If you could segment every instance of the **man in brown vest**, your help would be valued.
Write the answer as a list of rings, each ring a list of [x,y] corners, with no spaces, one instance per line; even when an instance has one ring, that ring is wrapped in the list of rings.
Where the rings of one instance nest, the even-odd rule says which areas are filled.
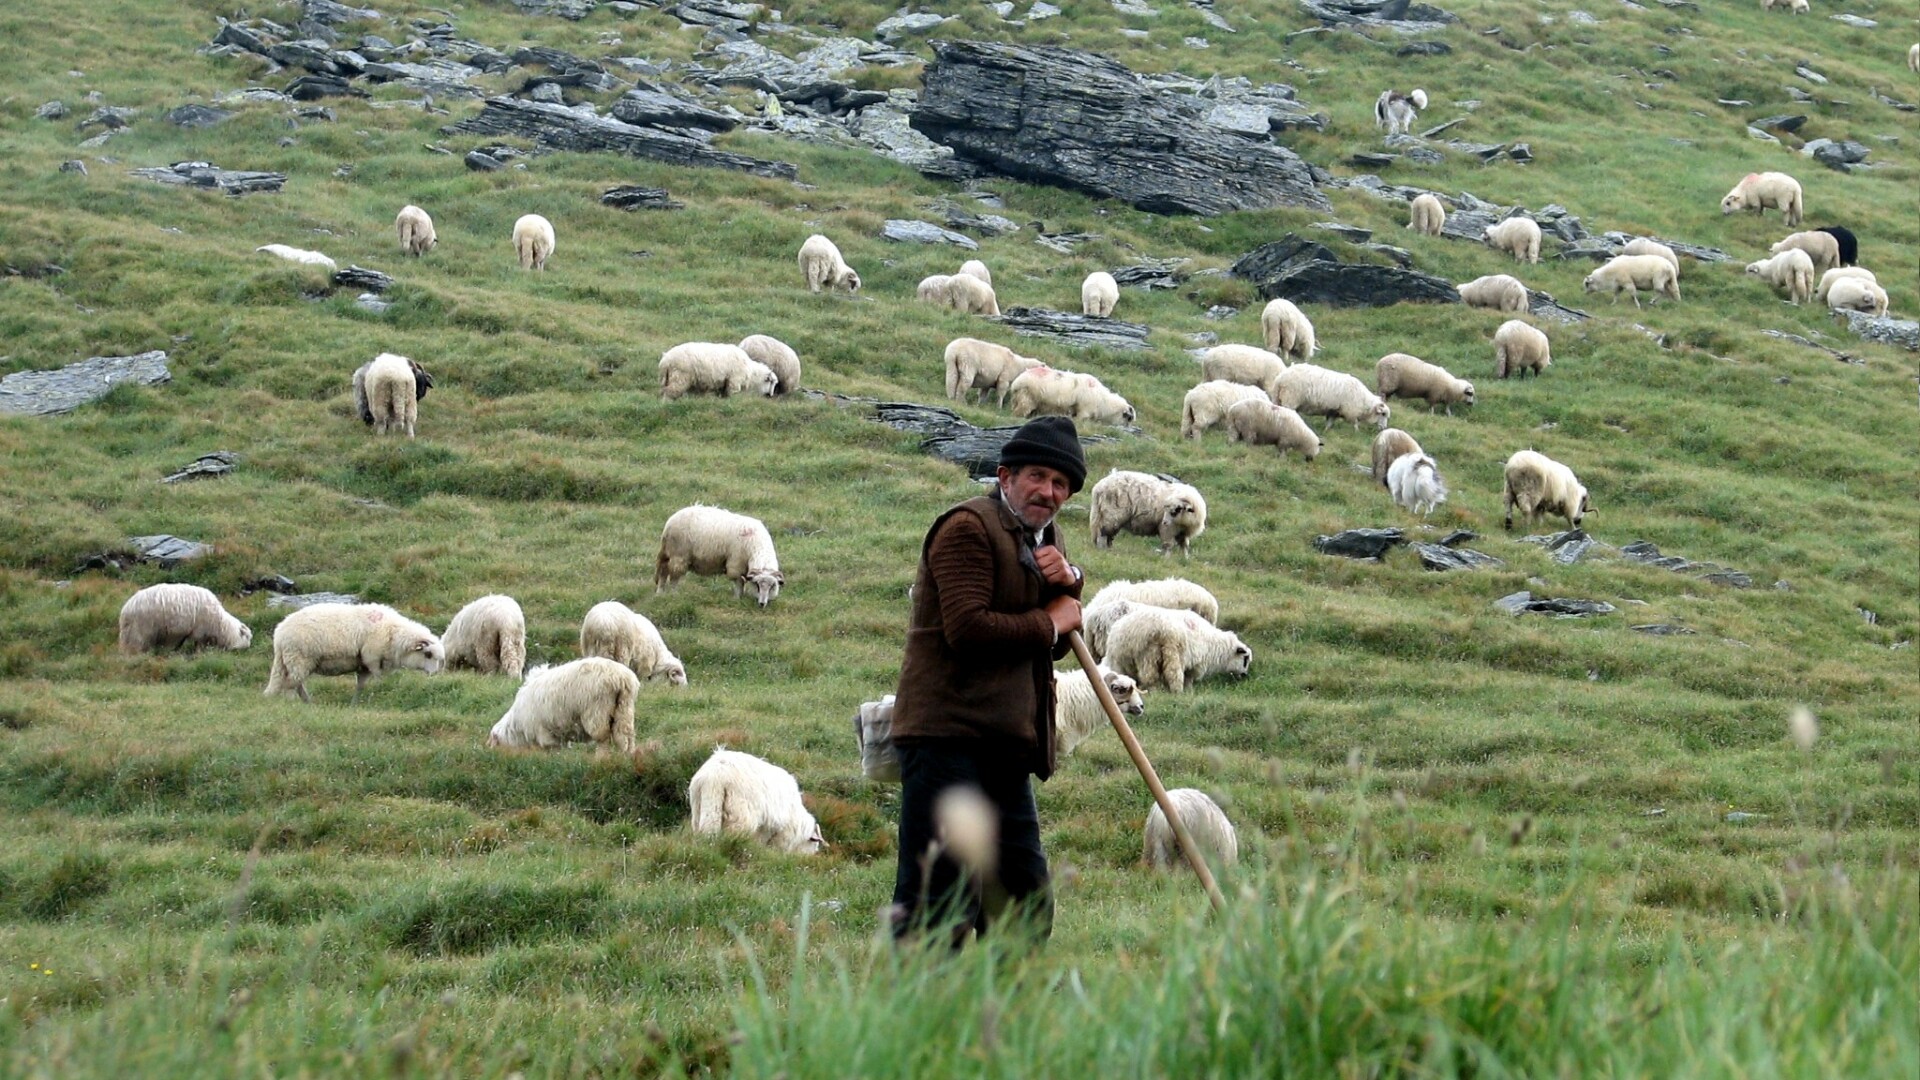
[[[1001,450],[995,492],[959,503],[936,519],[924,542],[912,598],[912,614],[891,728],[901,764],[902,796],[896,887],[890,917],[896,939],[934,928],[951,930],[956,947],[971,929],[982,933],[1011,907],[1038,938],[1051,933],[1051,885],[1029,776],[1047,779],[1054,767],[1053,661],[1069,652],[1068,633],[1080,627],[1081,572],[1066,559],[1054,520],[1059,508],[1085,484],[1086,464],[1073,422],[1066,417],[1041,416],[1024,424]],[[935,818],[940,796],[957,787],[983,798],[991,820],[974,823],[994,840],[985,856],[963,868]]]

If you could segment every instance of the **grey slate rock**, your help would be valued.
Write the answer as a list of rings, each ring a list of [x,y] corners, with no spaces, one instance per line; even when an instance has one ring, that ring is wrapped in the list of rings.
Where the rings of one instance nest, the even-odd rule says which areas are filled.
[[[1797,132],[1804,124],[1808,118],[1806,114],[1780,114],[1750,121],[1750,126],[1769,131]]]
[[[978,243],[965,235],[925,222],[896,219],[888,219],[883,224],[881,234],[883,238],[897,242],[934,243],[952,244],[970,250],[978,250]]]
[[[1452,50],[1451,46],[1439,41],[1420,41],[1406,44],[1395,50],[1395,56],[1400,57],[1423,56],[1441,56],[1450,54]]]
[[[197,104],[182,105],[165,115],[168,121],[180,126],[194,128],[202,128],[215,126],[229,119],[235,114],[230,111]]]
[[[61,163],[58,171],[63,172],[75,172],[84,177],[88,175],[84,162],[77,159],[69,159]]]
[[[56,120],[65,118],[69,113],[69,109],[62,101],[54,100],[45,103],[37,108],[35,114],[36,118],[44,120]]]
[[[1359,528],[1345,530],[1332,536],[1320,535],[1313,542],[1314,548],[1324,554],[1350,558],[1380,560],[1395,546],[1406,541],[1404,530],[1397,528]]]
[[[227,170],[221,169],[206,162],[179,162],[163,168],[157,167],[130,170],[132,175],[167,184],[217,189],[234,196],[256,192],[278,192],[285,183],[287,177],[282,173]]]
[[[1255,283],[1262,300],[1285,298],[1297,303],[1319,303],[1337,307],[1384,306],[1405,302],[1440,303],[1462,303],[1457,287],[1444,279],[1410,269],[1364,264],[1346,264],[1315,261],[1301,264],[1274,278]]]
[[[238,590],[240,595],[250,595],[255,592],[265,591],[281,595],[290,595],[297,592],[297,584],[291,579],[283,575],[267,575],[242,584]]]
[[[239,461],[239,455],[226,451],[216,451],[200,456],[192,462],[162,479],[162,483],[171,484],[188,480],[194,480],[227,475],[232,471]]]
[[[1545,546],[1551,558],[1560,565],[1571,565],[1578,562],[1588,554],[1596,544],[1595,540],[1581,529],[1576,528],[1555,535],[1548,540]]]
[[[295,78],[286,88],[286,94],[298,101],[314,101],[329,97],[369,97],[366,91],[354,87],[344,78],[328,74],[308,74]]]
[[[504,162],[476,149],[465,155],[464,162],[470,170],[479,171],[496,171],[504,167]]]
[[[609,151],[674,164],[730,168],[776,179],[793,179],[798,170],[790,163],[759,159],[715,149],[702,140],[691,136],[636,126],[615,119],[584,115],[559,106],[498,97],[487,99],[480,115],[442,129],[447,134],[468,133],[531,138],[547,148],[580,152]]]
[[[214,549],[210,544],[164,535],[130,537],[128,541],[139,557],[139,561],[155,563],[163,568],[172,568],[183,562],[195,560],[213,553]]]
[[[1382,243],[1366,243],[1359,245],[1364,249],[1385,255],[1397,265],[1403,268],[1411,268],[1414,261],[1412,253],[1402,248]]]
[[[358,288],[377,293],[384,293],[393,287],[394,279],[385,273],[353,265],[336,271],[331,276],[331,281],[337,285]]]
[[[0,379],[0,414],[21,415],[52,415],[65,413],[104,396],[119,384],[158,385],[170,381],[167,353],[160,349],[131,356],[91,358],[59,369],[15,372]]]
[[[1864,18],[1848,13],[1830,15],[1831,20],[1841,22],[1848,26],[1860,29],[1872,29],[1879,25],[1875,20]]]
[[[1849,140],[1837,142],[1823,139],[1816,139],[1806,144],[1801,152],[1808,153],[1823,164],[1839,171],[1848,171],[1851,167],[1864,162],[1870,153],[1870,149],[1858,142]]]
[[[1425,4],[1393,0],[1296,0],[1302,11],[1331,27],[1384,29],[1409,35],[1436,32],[1457,21],[1457,17],[1442,9]]]
[[[696,127],[718,132],[732,131],[738,124],[738,120],[724,113],[670,94],[644,82],[614,102],[609,111],[615,119],[639,126]]]
[[[313,593],[293,595],[276,595],[268,599],[268,606],[298,609],[322,603],[349,604],[358,604],[362,602],[357,595],[332,592]]]
[[[1569,308],[1561,304],[1551,295],[1542,290],[1528,289],[1529,313],[1538,317],[1569,325],[1591,319],[1590,314],[1582,310]]]
[[[1468,548],[1453,548],[1438,544],[1415,542],[1408,545],[1418,556],[1424,568],[1431,571],[1467,570],[1504,566],[1504,562],[1496,557]]]
[[[1574,617],[1613,613],[1617,608],[1605,602],[1584,599],[1536,597],[1529,591],[1522,591],[1494,600],[1494,606],[1509,614],[1547,614],[1565,617]]]
[[[1032,307],[1011,307],[1003,309],[1001,316],[987,316],[1021,335],[1043,337],[1073,347],[1102,347],[1118,349],[1146,349],[1150,327],[1109,317],[1105,318]]]
[[[1873,315],[1855,311],[1837,313],[1846,319],[1852,332],[1867,340],[1896,346],[1911,351],[1920,351],[1920,322]]]
[[[1748,588],[1753,585],[1750,575],[1711,563],[1696,562],[1679,556],[1663,555],[1656,545],[1647,541],[1637,541],[1620,548],[1621,556],[1632,561],[1680,573],[1701,573],[1703,580],[1738,588]]]
[[[945,210],[945,221],[948,226],[957,229],[965,229],[978,233],[995,236],[1011,235],[1020,231],[1020,226],[1006,217],[990,214],[978,215],[952,207]]]
[[[1654,636],[1684,636],[1693,635],[1698,632],[1690,628],[1672,624],[1640,624],[1629,627],[1633,631]]]
[[[1341,238],[1354,243],[1364,243],[1372,239],[1372,230],[1337,222],[1314,222],[1310,227],[1333,233]]]
[[[924,33],[942,24],[949,17],[933,13],[921,12],[909,14],[900,14],[884,20],[875,26],[873,33],[877,39],[890,42],[909,35]]]
[[[368,8],[356,8],[329,0],[303,0],[302,7],[303,19],[331,26],[353,21],[377,21],[383,17],[379,11]]]
[[[1472,530],[1464,529],[1458,529],[1449,533],[1439,541],[1440,545],[1451,548],[1478,539],[1478,534]]]
[[[361,294],[355,298],[355,305],[375,315],[383,315],[391,308],[392,303],[371,292]]]
[[[684,203],[671,199],[666,189],[638,186],[618,186],[605,191],[600,199],[601,203],[624,210],[651,209],[670,210],[684,208]]]
[[[1110,269],[1110,273],[1119,287],[1137,287],[1149,289],[1175,289],[1191,275],[1184,269],[1191,261],[1183,257],[1167,259],[1146,259],[1136,264]]]

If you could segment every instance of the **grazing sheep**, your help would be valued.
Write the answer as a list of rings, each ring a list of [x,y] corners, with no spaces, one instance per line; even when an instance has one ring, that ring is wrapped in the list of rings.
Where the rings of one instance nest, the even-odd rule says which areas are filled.
[[[1233,632],[1218,629],[1194,613],[1146,606],[1131,612],[1111,627],[1102,666],[1135,678],[1143,690],[1162,686],[1177,694],[1206,676],[1222,673],[1245,675],[1250,667],[1253,652]]]
[[[1510,275],[1497,274],[1483,276],[1456,286],[1466,306],[1486,308],[1506,313],[1521,313],[1529,309],[1529,294],[1523,283]]]
[[[945,301],[948,306],[963,314],[991,316],[999,316],[1000,310],[993,287],[982,279],[968,274],[958,274],[947,278],[944,288]]]
[[[1503,499],[1505,511],[1505,529],[1512,530],[1514,508],[1518,507],[1526,517],[1527,528],[1532,529],[1538,517],[1544,514],[1565,516],[1571,528],[1578,528],[1586,514],[1592,511],[1588,492],[1568,466],[1531,450],[1521,450],[1512,455],[1505,465]]]
[[[1082,610],[1082,624],[1080,632],[1091,654],[1098,656],[1105,652],[1111,627],[1138,607],[1155,605],[1145,605],[1138,601],[1126,599],[1103,599],[1100,603],[1085,605]]]
[[[1110,273],[1103,271],[1094,271],[1083,280],[1082,291],[1083,314],[1100,317],[1111,317],[1119,296],[1117,283]]]
[[[1677,277],[1681,269],[1678,255],[1671,247],[1646,237],[1633,237],[1623,247],[1620,254],[1635,255],[1653,255],[1661,257],[1671,264]]]
[[[1440,236],[1446,219],[1445,210],[1438,198],[1432,194],[1423,192],[1412,200],[1410,205],[1411,217],[1405,228],[1410,229],[1421,235]]]
[[[1124,398],[1108,389],[1095,376],[1037,365],[1022,372],[1011,383],[1009,397],[1011,411],[1022,418],[1042,414],[1066,415],[1076,420],[1129,425],[1136,419],[1135,410]]]
[[[953,275],[937,274],[922,278],[916,288],[916,298],[920,302],[950,307],[947,297],[947,286]]]
[[[512,231],[513,241],[521,269],[544,271],[545,266],[556,246],[556,239],[552,223],[539,214],[527,214],[517,220]]]
[[[1141,472],[1114,469],[1094,485],[1091,495],[1090,522],[1095,547],[1110,548],[1113,537],[1121,532],[1159,537],[1163,556],[1177,543],[1184,557],[1190,555],[1190,543],[1205,531],[1207,512],[1206,503],[1198,490],[1191,485]]]
[[[1826,304],[1831,287],[1841,279],[1853,278],[1877,284],[1877,279],[1873,272],[1863,267],[1843,266],[1828,270],[1822,277],[1816,288],[1813,298],[1816,303]]]
[[[1513,376],[1523,377],[1528,370],[1538,376],[1551,362],[1550,340],[1543,331],[1521,320],[1513,319],[1501,324],[1493,338],[1496,378],[1504,379]]]
[[[1830,310],[1854,310],[1882,317],[1887,313],[1889,305],[1888,293],[1875,282],[1859,278],[1843,278],[1835,281],[1829,289],[1826,302]]]
[[[1792,14],[1804,14],[1810,10],[1809,0],[1760,0],[1760,4],[1763,11],[1769,10],[1777,6],[1788,9]]]
[[[1297,364],[1282,372],[1269,387],[1269,396],[1275,403],[1297,411],[1302,415],[1321,415],[1327,417],[1323,430],[1337,417],[1349,421],[1358,429],[1364,419],[1377,428],[1386,428],[1391,412],[1389,406],[1353,376],[1308,364]]]
[[[430,216],[418,206],[409,204],[403,207],[396,217],[395,222],[401,249],[408,255],[418,257],[435,248],[437,244],[437,236]]]
[[[184,647],[215,647],[236,651],[250,647],[252,629],[225,610],[216,595],[203,587],[181,583],[163,583],[143,588],[127,598],[118,616],[118,648],[124,654],[170,651]]]
[[[1261,322],[1264,341],[1268,350],[1286,355],[1301,361],[1310,360],[1317,348],[1315,332],[1310,320],[1290,301],[1283,298],[1276,298],[1268,303],[1262,311]]]
[[[1371,446],[1372,467],[1371,474],[1373,480],[1388,487],[1388,470],[1392,463],[1400,457],[1408,455],[1417,455],[1424,452],[1409,433],[1397,428],[1386,428],[1377,434]]]
[[[1267,387],[1287,366],[1283,358],[1274,352],[1248,345],[1228,343],[1210,347],[1203,354],[1200,361],[1205,379],[1209,381],[1226,381],[1261,387]]]
[[[1767,259],[1749,263],[1745,268],[1746,274],[1757,277],[1776,288],[1785,289],[1792,304],[1802,304],[1812,296],[1815,283],[1814,276],[1815,264],[1806,251],[1797,247],[1786,247]]]
[[[1064,757],[1110,722],[1085,671],[1077,670],[1056,672],[1054,678],[1055,696],[1053,717],[1057,752]],[[1134,679],[1101,668],[1102,680],[1116,703],[1125,714],[1140,715],[1144,712],[1144,700]]]
[[[579,649],[582,657],[602,657],[626,666],[642,681],[663,680],[674,686],[689,685],[684,664],[669,651],[657,628],[649,619],[618,602],[609,600],[594,605],[584,617],[579,638]]]
[[[790,772],[753,755],[718,747],[692,778],[688,790],[693,831],[704,834],[739,833],[782,852],[812,855],[826,845],[816,821],[805,807],[797,781]]]
[[[312,703],[304,682],[312,676],[357,675],[353,704],[370,681],[389,671],[410,668],[432,675],[442,668],[446,656],[441,641],[424,626],[406,618],[386,605],[322,603],[300,608],[280,623],[273,633],[273,660],[265,695],[295,693],[305,702]]]
[[[1816,230],[1834,236],[1839,248],[1838,266],[1848,267],[1856,265],[1858,258],[1858,244],[1855,236],[1850,229],[1840,226],[1826,226]]]
[[[270,253],[285,260],[305,265],[323,266],[329,273],[337,272],[338,268],[337,263],[331,258],[320,252],[296,248],[282,244],[274,243],[257,247],[254,251]]]
[[[1041,366],[1041,361],[1016,354],[1010,348],[970,337],[963,337],[952,340],[945,349],[946,387],[948,399],[965,401],[972,390],[981,390],[980,400],[983,404],[989,395],[995,395],[999,406],[1004,407],[1013,382],[1024,371]]]
[[[736,600],[748,586],[755,590],[758,606],[764,610],[778,594],[784,582],[770,533],[760,520],[716,507],[696,505],[677,510],[666,522],[656,563],[656,592],[675,586],[689,573],[706,576],[724,576],[732,581]]]
[[[522,678],[525,663],[526,645],[525,619],[521,608],[511,596],[492,594],[480,598],[463,607],[450,622],[441,640],[447,669],[471,668],[483,674],[501,673],[516,679]]]
[[[1395,503],[1410,512],[1427,516],[1446,499],[1448,491],[1432,457],[1423,453],[1402,455],[1393,461],[1388,470],[1387,487]]]
[[[1251,446],[1274,446],[1281,457],[1290,449],[1299,452],[1304,459],[1310,462],[1316,459],[1323,446],[1323,440],[1294,409],[1277,405],[1263,396],[1234,403],[1226,410],[1225,425],[1229,442],[1245,442]]]
[[[860,277],[843,259],[836,245],[824,235],[812,234],[799,249],[798,263],[810,291],[818,294],[824,287],[855,294],[860,288]]]
[[[1218,622],[1219,606],[1217,599],[1204,587],[1182,578],[1167,578],[1137,582],[1122,579],[1114,580],[1100,590],[1083,607],[1089,609],[1120,600],[1130,600],[1142,604],[1176,610],[1188,610],[1210,622]]]
[[[1781,210],[1788,226],[1797,226],[1802,221],[1804,201],[1801,185],[1790,175],[1778,172],[1749,173],[1722,199],[1720,205],[1724,216],[1739,210],[1755,210],[1763,216],[1767,207]]]
[[[1166,792],[1181,823],[1204,861],[1216,867],[1237,866],[1238,848],[1236,831],[1220,808],[1206,793],[1190,788],[1178,788]],[[1176,833],[1156,800],[1144,825],[1143,861],[1152,869],[1168,869],[1185,865],[1185,855],[1181,852]]]
[[[1777,255],[1789,249],[1798,249],[1808,254],[1815,272],[1821,272],[1841,265],[1840,243],[1832,233],[1822,230],[1794,232],[1771,246],[1770,253]]]
[[[635,747],[634,713],[640,680],[626,667],[606,658],[589,657],[554,666],[542,665],[529,670],[509,709],[493,727],[486,742],[489,747],[553,749],[571,742],[588,741],[596,744],[597,754],[610,749],[629,755]]]
[[[1540,227],[1532,218],[1523,215],[1508,218],[1486,228],[1484,237],[1486,244],[1496,250],[1509,253],[1518,261],[1529,263],[1538,263],[1542,235]]]
[[[375,417],[366,390],[366,377],[372,365],[371,361],[355,370],[352,382],[356,414],[368,427],[375,426]],[[434,384],[432,377],[415,361],[408,358],[407,362],[414,379],[414,396],[416,403],[423,398]],[[389,399],[389,413],[391,403]]]
[[[417,402],[426,392],[416,379],[417,366],[408,358],[389,353],[383,353],[354,372],[353,381],[357,410],[379,435],[400,431],[410,438],[414,437],[417,418]]]
[[[1415,89],[1407,93],[1391,90],[1383,91],[1376,100],[1374,111],[1377,127],[1385,128],[1389,135],[1408,132],[1411,124],[1417,117],[1417,110],[1427,108],[1427,95],[1423,89]]]
[[[1920,73],[1920,43],[1916,43],[1911,45],[1907,53],[1907,65],[1912,72]]]
[[[749,358],[763,365],[772,371],[776,378],[774,396],[788,394],[799,388],[801,369],[799,357],[793,349],[780,340],[767,335],[754,334],[742,339],[739,346]]]
[[[1267,400],[1264,387],[1225,380],[1212,380],[1198,385],[1188,391],[1183,400],[1181,428],[1181,437],[1187,439],[1198,439],[1204,431],[1224,422],[1229,408],[1242,400]]]
[[[1389,400],[1396,395],[1427,400],[1431,408],[1443,406],[1450,417],[1453,403],[1475,404],[1475,391],[1472,382],[1455,377],[1444,369],[1406,353],[1395,352],[1382,357],[1376,364],[1376,389],[1382,400]]]
[[[1659,257],[1650,255],[1623,255],[1615,257],[1582,279],[1585,292],[1607,291],[1615,304],[1619,292],[1626,291],[1639,308],[1638,290],[1646,289],[1678,301],[1680,296],[1676,273],[1671,265]]]
[[[663,354],[659,362],[662,400],[675,400],[689,393],[708,393],[722,396],[747,395],[769,397],[776,395],[779,378],[771,368],[753,359],[743,347],[731,344],[706,342],[688,342],[674,346]]]
[[[957,273],[973,276],[992,286],[992,276],[987,266],[981,260],[966,260]]]

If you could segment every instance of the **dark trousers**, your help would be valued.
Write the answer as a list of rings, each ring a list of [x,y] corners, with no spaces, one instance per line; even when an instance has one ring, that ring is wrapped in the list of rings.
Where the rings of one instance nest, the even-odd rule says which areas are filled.
[[[984,935],[991,924],[1011,919],[1037,941],[1051,935],[1053,912],[1050,879],[1029,772],[1020,756],[971,740],[930,740],[899,748],[902,788],[898,862],[891,920],[895,939],[910,937],[931,929],[951,930],[955,948],[964,943],[968,929]],[[990,875],[973,875],[940,848],[934,810],[939,795],[956,785],[976,788],[997,813],[997,864]]]

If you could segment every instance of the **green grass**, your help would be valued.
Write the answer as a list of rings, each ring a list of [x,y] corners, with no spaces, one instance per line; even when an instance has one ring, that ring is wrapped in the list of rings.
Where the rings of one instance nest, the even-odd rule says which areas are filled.
[[[1532,143],[1535,162],[1390,169],[1386,178],[1726,248],[1733,266],[1684,265],[1684,301],[1553,328],[1554,368],[1521,384],[1491,379],[1493,313],[1456,308],[1311,309],[1327,365],[1367,377],[1382,354],[1407,350],[1478,382],[1480,404],[1451,417],[1395,404],[1454,490],[1429,523],[1407,520],[1366,477],[1367,435],[1335,427],[1315,464],[1176,436],[1194,334],[1257,342],[1259,304],[1248,284],[1205,273],[1168,292],[1125,291],[1117,315],[1154,327],[1147,352],[1070,351],[911,302],[915,282],[959,257],[878,238],[886,217],[930,218],[954,189],[873,156],[741,132],[724,147],[797,163],[804,185],[590,155],[549,154],[489,175],[462,166],[473,139],[440,131],[479,106],[442,100],[448,115],[337,100],[332,124],[253,105],[211,132],[166,125],[168,108],[288,76],[196,52],[236,10],[206,1],[130,7],[89,0],[0,16],[8,199],[0,206],[0,265],[65,271],[0,278],[0,374],[164,347],[175,378],[57,417],[0,421],[0,1073],[23,1076],[860,1074],[1395,1075],[1911,1076],[1919,1065],[1915,929],[1920,515],[1913,354],[1861,343],[1738,272],[1785,231],[1775,217],[1720,216],[1717,200],[1746,171],[1785,168],[1805,184],[1809,224],[1849,224],[1901,315],[1920,309],[1914,121],[1870,96],[1917,97],[1892,4],[1856,6],[1880,31],[1738,5],[1695,11],[1591,6],[1602,26],[1569,24],[1571,5],[1489,0],[1441,35],[1453,56],[1391,59],[1392,41],[1313,33],[1292,9],[1221,0],[1228,36],[1177,4],[1150,20],[1087,4],[1016,31],[969,4],[936,33],[1102,49],[1136,68],[1288,82],[1333,125],[1288,142],[1338,175],[1348,154],[1378,146],[1369,108],[1386,80],[1433,95],[1423,126],[1470,114],[1460,138]],[[1212,920],[1194,883],[1137,866],[1147,795],[1115,740],[1094,738],[1039,793],[1062,898],[1047,952],[925,965],[874,952],[875,912],[890,892],[896,791],[861,780],[846,717],[894,684],[913,565],[926,522],[975,487],[901,434],[832,399],[659,401],[654,363],[669,345],[763,332],[797,348],[809,389],[892,400],[938,401],[944,343],[973,334],[1102,378],[1139,409],[1142,434],[1092,448],[1092,467],[1175,472],[1207,494],[1213,520],[1179,566],[1136,537],[1093,550],[1081,498],[1063,520],[1091,583],[1180,573],[1208,585],[1256,657],[1250,678],[1151,698],[1136,727],[1168,783],[1214,791],[1254,856],[1226,882],[1235,910]],[[280,609],[238,588],[267,573],[392,604],[438,628],[475,596],[506,591],[526,610],[531,662],[569,660],[587,607],[617,597],[656,621],[693,684],[643,693],[635,760],[489,752],[480,744],[514,687],[470,674],[387,677],[351,709],[346,679],[315,679],[315,706],[260,696]],[[1100,236],[1066,258],[1017,235],[981,241],[1002,302],[1071,309],[1089,270],[1178,255],[1202,272],[1327,216],[1364,226],[1455,282],[1514,267],[1488,249],[1404,232],[1404,206],[1333,190],[1334,215],[1288,210],[1165,219],[1072,192],[990,180],[1010,219]],[[1750,591],[1600,556],[1569,568],[1500,533],[1500,463],[1526,445],[1573,464],[1594,494],[1593,534],[1748,571]],[[685,832],[686,781],[721,741],[794,770],[834,846],[805,860]],[[654,596],[652,558],[666,516],[696,500],[758,516],[772,529],[788,585],[764,614],[709,578]],[[123,659],[114,650],[116,612],[135,588],[166,579],[206,584],[256,631],[251,651]],[[452,9],[462,38],[687,61],[701,38],[660,12],[542,20],[492,0]],[[1505,569],[1429,575],[1404,551],[1375,566],[1317,555],[1314,535],[1386,524],[1475,531]],[[349,373],[381,350],[413,356],[436,376],[413,441],[374,441],[351,415]],[[290,174],[284,193],[233,198],[152,185],[125,170],[193,158]],[[1744,134],[1748,118],[1804,110],[1803,137],[1858,138],[1880,167],[1845,176]],[[383,317],[308,270],[252,253],[267,241],[316,248],[399,279]],[[216,555],[176,570],[76,571],[83,557],[161,531],[213,542]],[[858,299],[807,295],[792,255],[812,231],[832,235],[866,283]],[[1516,589],[1610,600],[1621,613],[1593,621],[1515,621],[1490,606]],[[559,243],[547,274],[519,273],[506,237],[524,212],[550,217]],[[893,7],[844,0],[785,8],[785,22],[862,34]],[[434,214],[441,246],[420,261],[397,256],[392,217],[408,201]],[[89,92],[141,114],[101,149],[76,150]],[[625,215],[596,201],[620,182],[667,187],[686,210]],[[1518,275],[1577,307],[1587,265],[1549,260]],[[217,448],[242,455],[230,478],[168,487],[159,477]],[[1798,107],[1780,89],[1803,58],[1834,81]],[[1810,752],[1788,741],[1786,715],[1804,702],[1822,725]],[[447,18],[426,4],[400,4],[385,37]],[[1823,334],[1861,365],[1758,333]],[[863,87],[914,86],[911,70],[862,73]],[[1696,636],[1648,638],[1630,624],[1679,622]],[[56,123],[32,115],[54,97],[75,111]],[[247,11],[295,23],[288,4]]]

